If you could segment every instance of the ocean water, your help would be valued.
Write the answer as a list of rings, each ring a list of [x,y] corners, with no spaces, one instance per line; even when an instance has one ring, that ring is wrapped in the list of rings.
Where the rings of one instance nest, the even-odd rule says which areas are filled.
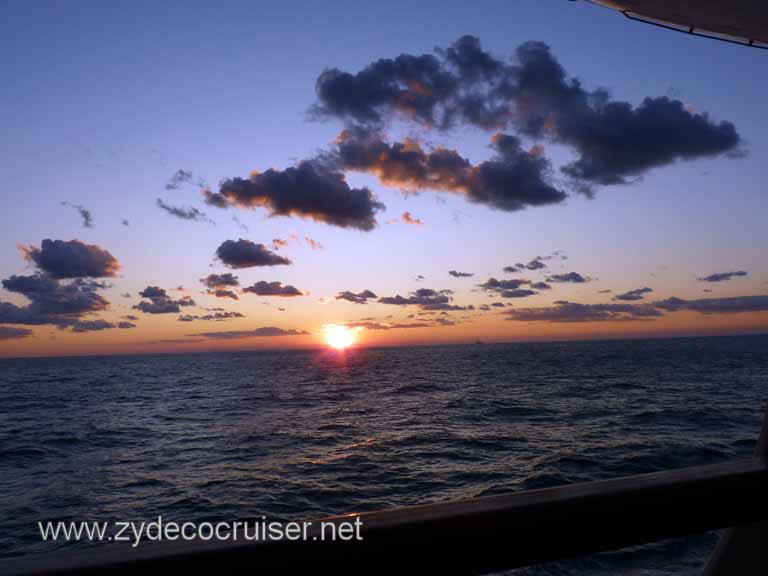
[[[35,523],[52,520],[133,520],[224,521],[262,516],[296,519],[488,495],[716,462],[752,453],[768,392],[768,336],[569,343],[506,344],[350,350],[343,354],[325,351],[291,351],[0,360],[0,557],[34,554],[82,544],[42,542]],[[716,539],[712,533],[580,559],[515,571],[527,575],[594,574],[694,575]]]

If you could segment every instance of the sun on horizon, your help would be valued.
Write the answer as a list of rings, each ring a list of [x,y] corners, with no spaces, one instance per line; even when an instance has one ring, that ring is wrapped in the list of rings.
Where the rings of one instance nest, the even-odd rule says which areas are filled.
[[[330,347],[337,350],[344,350],[354,345],[357,341],[357,337],[358,329],[339,324],[323,326],[323,335],[325,343]]]

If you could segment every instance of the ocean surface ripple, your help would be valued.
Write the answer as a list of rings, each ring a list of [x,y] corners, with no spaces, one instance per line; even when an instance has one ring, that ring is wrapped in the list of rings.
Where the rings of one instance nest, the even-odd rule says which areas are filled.
[[[750,454],[755,445],[768,388],[768,336],[570,343],[506,344],[349,350],[342,354],[324,351],[286,351],[0,360],[0,558],[87,545],[41,541],[36,523],[54,520],[136,520],[219,521],[261,517],[296,519],[482,496],[717,462]],[[520,575],[608,574],[665,575],[695,574],[717,536],[707,534],[511,572]]]

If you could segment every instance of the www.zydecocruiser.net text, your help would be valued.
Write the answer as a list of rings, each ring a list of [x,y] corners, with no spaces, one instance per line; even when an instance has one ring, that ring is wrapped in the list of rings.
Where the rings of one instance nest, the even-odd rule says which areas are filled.
[[[286,522],[270,521],[263,517],[256,520],[224,522],[184,522],[166,521],[160,516],[156,520],[148,522],[125,521],[99,522],[76,521],[37,522],[41,538],[45,541],[129,542],[134,548],[144,541],[174,541],[178,540],[191,541],[195,540],[208,541],[277,541],[282,540],[349,541],[362,540],[362,518],[356,517],[347,521],[296,521]]]

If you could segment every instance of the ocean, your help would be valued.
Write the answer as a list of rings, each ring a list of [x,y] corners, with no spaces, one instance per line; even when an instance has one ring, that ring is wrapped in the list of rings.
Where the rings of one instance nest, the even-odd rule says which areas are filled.
[[[497,344],[324,351],[278,351],[0,360],[0,557],[37,554],[86,544],[41,541],[36,523],[57,520],[131,520],[224,521],[257,517],[299,519],[482,496],[717,462],[752,454],[768,392],[768,336],[553,343]],[[510,572],[517,575],[613,574],[695,575],[717,538],[711,533]]]

